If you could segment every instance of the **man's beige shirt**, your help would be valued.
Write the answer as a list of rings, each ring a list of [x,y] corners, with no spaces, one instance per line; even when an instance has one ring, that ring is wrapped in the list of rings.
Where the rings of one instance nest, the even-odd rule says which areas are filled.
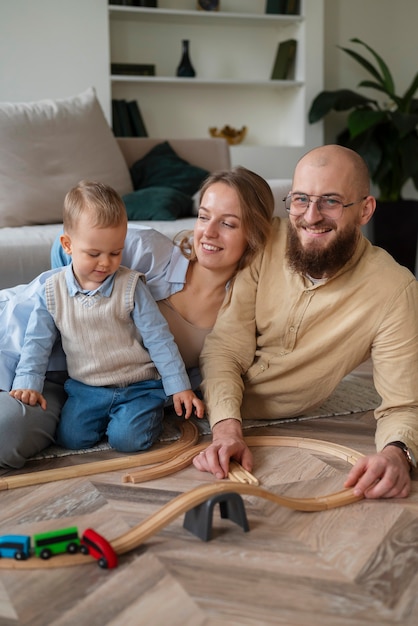
[[[345,375],[371,356],[373,363],[374,384],[383,401],[374,413],[377,421],[376,442],[378,451],[389,441],[402,440],[418,455],[418,290],[416,278],[406,269],[400,266],[384,251],[362,237],[350,262],[324,284],[314,285],[306,278],[292,271],[285,260],[287,221],[275,218],[272,236],[263,252],[252,265],[237,276],[227,302],[221,311],[213,331],[206,340],[201,359],[204,392],[211,426],[225,419],[267,419],[296,416],[307,413],[324,402]]]

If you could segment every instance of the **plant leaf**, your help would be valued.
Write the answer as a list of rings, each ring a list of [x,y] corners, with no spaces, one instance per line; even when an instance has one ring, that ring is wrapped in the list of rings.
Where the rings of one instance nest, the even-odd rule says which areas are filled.
[[[399,132],[401,139],[405,137],[405,136],[414,132],[418,125],[418,115],[405,113],[398,111],[394,111],[391,116],[393,123]]]
[[[406,183],[409,178],[414,178],[418,176],[418,136],[415,132],[414,134],[410,134],[403,139],[399,147],[399,152],[401,163],[401,169]]]
[[[315,123],[321,119],[332,110],[339,111],[345,111],[357,106],[363,106],[365,107],[370,104],[376,104],[375,100],[365,97],[353,91],[345,89],[334,91],[324,91],[317,95],[311,105],[308,115],[309,123]]]
[[[418,72],[412,81],[411,85],[406,91],[403,97],[404,105],[405,106],[404,110],[411,109],[412,112],[418,109],[418,100],[413,100],[413,96],[414,96],[418,88]]]
[[[383,77],[379,73],[375,67],[366,59],[356,52],[348,48],[337,46],[338,47],[345,52],[355,60],[367,70],[377,80],[383,85],[384,83]]]
[[[375,183],[375,174],[378,168],[382,158],[382,150],[379,144],[375,139],[374,135],[374,131],[367,131],[362,134],[352,138],[348,129],[347,129],[338,135],[337,140],[340,145],[344,145],[355,151],[363,157],[367,164],[369,169],[371,178]]]
[[[416,176],[415,174],[412,178],[415,188],[416,189],[418,190],[418,173]]]
[[[378,73],[380,83],[381,81],[385,89],[389,95],[393,96],[395,92],[395,87],[393,78],[391,73],[387,65],[378,53],[377,53],[368,45],[364,42],[358,38],[354,38],[350,40],[354,43],[358,43],[366,48],[373,56],[377,62],[381,71],[382,77]]]
[[[386,113],[382,111],[367,110],[361,109],[362,110],[355,109],[348,117],[347,122],[351,137],[354,138],[358,135],[383,122],[386,120]]]

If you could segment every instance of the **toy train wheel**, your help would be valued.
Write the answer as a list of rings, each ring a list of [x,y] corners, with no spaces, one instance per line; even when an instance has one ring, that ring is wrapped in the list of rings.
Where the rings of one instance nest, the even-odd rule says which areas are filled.
[[[51,549],[45,548],[41,550],[39,554],[40,558],[45,560],[49,559],[52,555]]]
[[[16,551],[14,558],[19,561],[20,560],[27,560],[28,556],[23,552],[19,551]]]
[[[89,553],[89,552],[86,546],[82,544],[80,546],[80,552],[84,555],[88,555]]]
[[[108,567],[108,560],[103,557],[99,559],[98,562],[99,567],[103,569],[107,569]]]
[[[68,553],[73,554],[77,553],[78,549],[78,544],[72,542],[68,544],[66,550]]]

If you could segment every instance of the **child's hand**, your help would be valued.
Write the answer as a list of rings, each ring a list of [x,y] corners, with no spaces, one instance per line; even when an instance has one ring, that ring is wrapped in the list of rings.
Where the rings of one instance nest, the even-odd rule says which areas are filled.
[[[41,393],[34,390],[28,389],[14,389],[9,392],[9,395],[22,402],[31,406],[38,404],[45,410],[47,406],[46,400]]]
[[[198,398],[192,390],[186,390],[178,393],[173,394],[173,400],[175,412],[179,416],[183,415],[183,404],[185,412],[184,416],[187,420],[191,415],[194,407],[195,414],[199,419],[204,417],[205,406],[203,402]]]

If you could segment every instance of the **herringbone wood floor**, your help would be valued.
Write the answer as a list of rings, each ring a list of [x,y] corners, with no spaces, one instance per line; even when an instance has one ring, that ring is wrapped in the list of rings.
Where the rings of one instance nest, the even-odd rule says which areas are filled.
[[[135,550],[121,557],[119,568],[102,571],[95,563],[55,569],[24,570],[0,569],[0,626],[123,625],[218,626],[222,625],[351,626],[397,624],[416,626],[418,606],[418,489],[415,481],[412,495],[407,500],[363,501],[337,509],[314,513],[294,511],[254,497],[243,496],[250,528],[247,533],[228,519],[222,519],[215,507],[212,541],[204,542],[182,527],[184,516],[178,518]],[[81,531],[90,525],[111,540],[141,522],[178,494],[214,479],[189,467],[168,477],[136,485],[122,483],[122,471],[0,492],[0,534],[17,533],[28,534],[75,524]],[[331,493],[341,489],[349,466],[336,458],[297,448],[267,448],[254,448],[256,463],[254,472],[263,486],[280,494],[306,497]],[[345,445],[365,453],[373,450],[374,419],[372,412],[343,417],[319,419],[260,429],[259,434],[283,435],[321,439]],[[98,453],[32,464],[25,471],[99,459],[112,453]]]

